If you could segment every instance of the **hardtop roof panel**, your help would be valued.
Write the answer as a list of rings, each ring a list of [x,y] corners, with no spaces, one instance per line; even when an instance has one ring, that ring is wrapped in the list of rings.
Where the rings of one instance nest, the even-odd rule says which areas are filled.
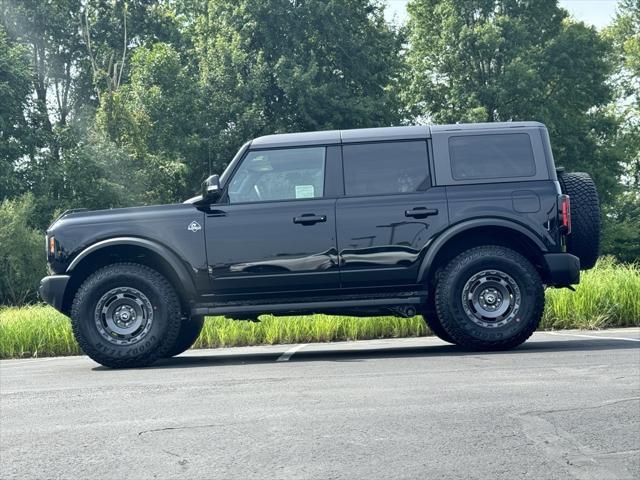
[[[430,127],[419,125],[417,126],[383,127],[379,128],[370,128],[346,130],[340,131],[343,143],[367,142],[412,139],[425,139],[430,137]]]
[[[337,130],[331,130],[329,131],[320,131],[292,133],[277,134],[258,137],[251,142],[251,148],[270,148],[311,145],[334,144],[340,144],[340,132]]]
[[[277,134],[258,137],[251,142],[251,148],[280,148],[298,146],[345,144],[350,143],[418,139],[430,138],[432,133],[459,131],[470,131],[503,129],[508,128],[545,127],[542,123],[529,121],[525,122],[504,122],[437,125],[428,125],[388,127],[322,131],[291,133]]]

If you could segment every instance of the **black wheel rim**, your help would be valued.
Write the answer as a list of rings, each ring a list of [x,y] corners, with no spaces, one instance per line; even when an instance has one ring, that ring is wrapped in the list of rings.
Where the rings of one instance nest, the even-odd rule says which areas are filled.
[[[515,280],[508,274],[499,270],[484,270],[475,274],[467,280],[462,292],[462,302],[464,310],[470,320],[480,326],[487,328],[497,328],[508,324],[516,318],[520,309],[522,297],[520,289]]]
[[[109,342],[115,345],[132,345],[142,340],[148,333],[153,322],[153,307],[145,294],[135,288],[127,287],[118,287],[110,290],[103,295],[98,302],[95,309],[95,323],[101,336]]]

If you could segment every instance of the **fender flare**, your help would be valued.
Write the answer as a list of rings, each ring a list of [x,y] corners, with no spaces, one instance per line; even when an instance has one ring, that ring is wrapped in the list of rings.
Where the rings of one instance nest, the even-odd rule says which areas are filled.
[[[539,248],[541,252],[548,252],[547,248],[540,238],[528,228],[514,221],[498,218],[479,218],[461,222],[450,227],[433,240],[429,246],[421,264],[418,275],[418,283],[422,282],[425,278],[433,262],[437,255],[450,239],[464,231],[479,227],[500,227],[509,229],[524,235],[530,240]]]
[[[147,239],[136,237],[115,237],[96,242],[83,249],[71,262],[64,273],[69,274],[87,257],[93,253],[108,247],[120,245],[131,245],[141,247],[157,254],[164,259],[175,274],[178,282],[177,288],[180,293],[186,296],[187,301],[196,298],[197,294],[193,279],[184,263],[173,251],[159,243]]]

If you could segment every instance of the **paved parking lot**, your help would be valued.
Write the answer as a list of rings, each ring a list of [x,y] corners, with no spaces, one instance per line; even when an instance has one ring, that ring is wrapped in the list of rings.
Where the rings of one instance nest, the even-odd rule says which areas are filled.
[[[239,478],[350,478],[640,479],[640,328],[599,331],[541,332],[515,351],[494,353],[469,353],[434,338],[404,339],[192,351],[148,369],[106,370],[85,357],[31,359],[0,361],[0,478]]]

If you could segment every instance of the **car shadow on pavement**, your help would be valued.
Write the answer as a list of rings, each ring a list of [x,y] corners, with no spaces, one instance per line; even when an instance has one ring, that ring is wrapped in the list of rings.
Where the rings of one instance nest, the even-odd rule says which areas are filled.
[[[469,351],[453,345],[441,344],[422,346],[399,346],[363,348],[356,343],[346,344],[341,348],[336,348],[335,344],[326,344],[327,350],[317,349],[321,344],[311,344],[315,350],[298,350],[287,362],[307,362],[330,361],[336,362],[363,361],[372,359],[414,357],[444,357],[479,356],[488,357],[508,355],[523,355],[537,353],[571,351],[585,351],[639,349],[640,343],[606,338],[599,339],[583,339],[530,341],[513,350],[488,352]],[[276,362],[283,352],[240,353],[236,351],[227,355],[217,352],[213,354],[180,356],[159,361],[146,369],[188,368],[227,365],[246,365]],[[109,370],[104,367],[95,367],[94,370]]]

